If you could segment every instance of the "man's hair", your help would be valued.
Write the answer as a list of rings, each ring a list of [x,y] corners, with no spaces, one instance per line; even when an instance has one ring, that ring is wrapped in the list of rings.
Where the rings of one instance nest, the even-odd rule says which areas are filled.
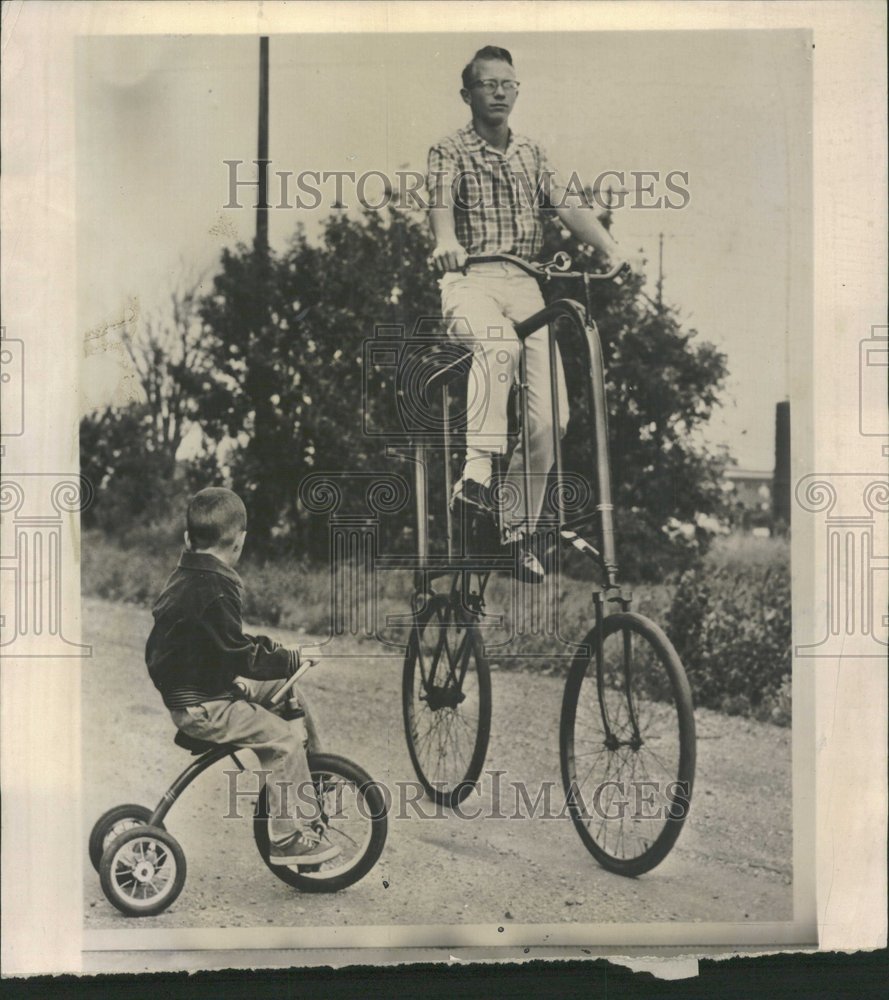
[[[209,487],[198,492],[190,500],[186,514],[186,524],[191,545],[195,551],[214,547],[220,544],[225,546],[233,544],[240,533],[246,529],[247,521],[246,508],[240,497],[230,490],[219,487]]]
[[[512,57],[509,51],[503,48],[488,45],[478,50],[470,61],[464,68],[462,72],[462,78],[463,88],[468,90],[473,82],[473,69],[475,61],[488,60],[496,60],[503,61],[512,66],[513,62]]]

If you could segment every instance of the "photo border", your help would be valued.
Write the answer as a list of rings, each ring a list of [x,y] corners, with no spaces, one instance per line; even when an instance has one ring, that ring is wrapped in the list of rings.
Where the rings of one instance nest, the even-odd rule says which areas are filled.
[[[40,389],[25,376],[25,436],[5,442],[4,467],[62,476],[76,470],[80,343],[58,332],[75,329],[73,137],[73,36],[81,34],[209,33],[264,34],[298,31],[435,31],[542,29],[538,5],[508,3],[427,5],[364,3],[263,5],[109,4],[10,3],[4,8],[3,121],[3,281],[7,335],[27,342],[27,357],[54,357],[59,363],[40,369]],[[767,8],[741,3],[546,4],[546,31],[563,24],[586,30],[679,30],[704,23],[707,28],[811,29],[814,41],[815,138],[814,337],[799,339],[807,324],[799,323],[791,393],[794,405],[792,481],[823,468],[835,476],[852,470],[866,443],[838,434],[837,423],[858,432],[858,343],[885,314],[886,204],[871,205],[868,218],[835,214],[834,192],[850,182],[880,191],[885,162],[885,89],[878,93],[872,81],[883,80],[885,11],[875,4],[789,3]],[[630,948],[619,934],[657,929],[687,931],[683,945],[702,955],[708,947],[808,945],[834,949],[885,944],[885,858],[874,854],[885,841],[885,785],[886,680],[880,665],[846,657],[814,663],[795,657],[793,670],[794,921],[777,925],[528,925],[540,933],[533,946],[563,944],[571,949]],[[229,941],[228,929],[192,931],[81,931],[83,831],[80,816],[79,660],[31,662],[5,657],[2,666],[4,856],[4,970],[59,971],[101,966],[100,951],[206,948],[202,934]],[[815,642],[823,629],[825,610],[817,582],[826,578],[825,556],[817,549],[822,523],[795,510],[792,556],[795,646]],[[485,947],[494,958],[505,948],[530,946],[524,927],[441,927],[436,942],[424,936],[428,928],[376,927],[363,948]],[[282,934],[271,947],[292,947],[286,935],[299,935],[308,951],[333,947],[348,961],[346,937],[356,928],[282,929],[262,927],[263,936]],[[840,870],[833,868],[834,835],[842,833],[843,807],[863,807],[870,817],[840,846],[846,857]],[[76,643],[80,611],[77,579],[65,579],[63,610]],[[47,849],[67,862],[48,878],[40,862]],[[817,884],[798,863],[802,856],[817,864]],[[661,952],[668,942],[652,940],[636,949]],[[715,926],[728,932],[709,942],[701,931]],[[41,815],[63,818],[46,832]],[[777,934],[767,941],[754,932],[774,926]],[[160,968],[175,965],[175,955],[158,956]],[[46,726],[53,731],[52,747],[46,746]],[[832,128],[845,137],[838,150]],[[301,949],[290,960],[312,959]],[[77,538],[77,514],[68,514]],[[791,939],[776,935],[792,926]],[[28,709],[40,704],[39,720]]]

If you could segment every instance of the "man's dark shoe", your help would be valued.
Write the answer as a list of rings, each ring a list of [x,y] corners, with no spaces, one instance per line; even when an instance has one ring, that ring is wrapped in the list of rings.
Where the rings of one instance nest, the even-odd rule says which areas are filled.
[[[452,491],[451,506],[462,527],[462,534],[467,555],[482,557],[497,557],[502,555],[500,532],[497,515],[490,487],[484,486],[476,481],[460,479]]]
[[[496,506],[493,500],[490,487],[481,484],[474,480],[461,478],[453,487],[451,499],[452,510],[457,503],[461,502],[489,514],[496,514]]]
[[[541,584],[545,577],[544,568],[523,539],[519,539],[509,544],[515,562],[514,571],[516,578],[522,582],[532,584]]]

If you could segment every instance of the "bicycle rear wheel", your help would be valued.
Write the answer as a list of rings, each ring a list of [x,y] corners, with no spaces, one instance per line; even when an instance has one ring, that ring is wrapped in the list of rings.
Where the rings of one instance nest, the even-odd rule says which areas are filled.
[[[98,872],[103,854],[111,842],[122,833],[134,827],[148,825],[153,813],[151,808],[135,804],[126,804],[114,807],[105,812],[94,824],[89,839],[88,853],[94,869]],[[156,824],[160,829],[164,829],[163,822]]]
[[[569,812],[584,845],[604,868],[618,874],[634,877],[652,869],[664,859],[677,840],[689,808],[695,769],[695,727],[690,687],[678,656],[663,631],[648,619],[633,613],[615,613],[603,619],[600,659],[598,628],[593,628],[571,666],[564,694],[560,728],[561,769]]]
[[[403,716],[409,754],[417,776],[427,794],[438,803],[452,808],[471,792],[481,773],[487,751],[491,722],[491,689],[490,670],[475,620],[471,613],[462,608],[460,595],[455,591],[450,596],[434,595],[416,616],[411,632],[403,670]]]

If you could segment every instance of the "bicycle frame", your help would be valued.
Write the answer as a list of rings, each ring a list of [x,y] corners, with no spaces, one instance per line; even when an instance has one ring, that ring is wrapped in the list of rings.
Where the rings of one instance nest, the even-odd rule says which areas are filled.
[[[674,762],[657,758],[658,744],[649,753],[668,776],[680,774],[690,790],[694,767],[694,722],[688,681],[667,636],[645,617],[628,613],[633,595],[618,584],[618,577],[603,350],[598,331],[591,317],[590,282],[618,277],[624,265],[599,275],[570,273],[571,260],[563,253],[548,265],[533,265],[507,254],[468,258],[467,264],[504,262],[540,280],[556,277],[583,279],[585,303],[561,297],[513,326],[521,344],[518,393],[522,430],[519,455],[524,458],[524,511],[508,520],[517,533],[532,525],[529,429],[529,392],[525,346],[528,338],[546,328],[552,413],[552,469],[558,491],[541,504],[552,512],[536,526],[543,543],[566,541],[598,565],[601,576],[592,589],[594,624],[583,643],[575,643],[563,701],[559,735],[563,781],[575,824],[585,845],[604,867],[621,875],[637,875],[660,863],[675,841],[684,813],[677,816],[680,824],[662,829],[653,842],[643,829],[638,852],[631,857],[608,847],[608,828],[591,829],[578,809],[577,755],[584,757],[582,786],[599,762],[607,786],[615,768],[647,775],[645,755],[650,721],[642,710],[647,699],[676,705],[680,757]],[[475,355],[469,347],[457,358],[453,350],[433,349],[421,356],[429,372],[422,381],[421,405],[434,419],[416,421],[411,439],[417,521],[417,558],[399,563],[414,570],[411,629],[402,682],[405,729],[413,765],[430,797],[455,806],[481,773],[491,727],[491,680],[482,635],[474,630],[483,611],[485,585],[491,569],[517,570],[513,550],[499,544],[510,537],[504,499],[514,492],[514,474],[505,485],[496,474],[486,504],[496,509],[477,518],[464,503],[468,545],[455,557],[455,536],[450,503],[453,477],[449,384]],[[593,456],[581,459],[587,467],[577,499],[571,497],[571,476],[563,470],[559,359],[576,403],[583,396],[572,416],[588,420]],[[429,553],[430,481],[426,462],[431,452],[444,453],[445,473],[433,481],[445,489],[446,556]],[[480,707],[469,725],[460,713],[463,681],[477,649],[477,684],[468,688]],[[585,741],[590,750],[575,751],[575,732],[581,700],[595,736]],[[470,741],[458,756],[441,735],[462,724]],[[644,680],[652,656],[669,689],[647,688]],[[555,588],[538,592],[544,600],[561,598],[558,563],[552,572]],[[482,532],[496,519],[502,536],[489,546]],[[450,574],[450,593],[434,592],[432,580]],[[483,373],[473,372],[470,383],[482,399]],[[586,683],[594,668],[597,711]],[[471,648],[468,634],[459,638],[460,623],[473,632]],[[451,650],[450,626],[456,624],[458,637]],[[579,531],[589,523],[593,546]],[[436,787],[436,775],[447,774],[446,787]],[[438,760],[429,734],[439,734]],[[637,671],[634,648],[643,650]],[[622,613],[611,614],[608,605],[618,605]],[[543,348],[542,335],[531,346]],[[424,659],[421,642],[431,651]],[[428,430],[443,437],[426,438]],[[621,812],[620,842],[624,834]]]
[[[160,825],[173,806],[188,786],[202,773],[216,763],[230,756],[240,771],[246,770],[236,755],[239,748],[228,745],[221,745],[202,754],[187,767],[179,775],[165,792],[148,821],[149,825],[155,826]]]
[[[616,587],[618,570],[614,534],[612,494],[608,444],[607,409],[605,394],[604,364],[598,330],[592,322],[587,322],[584,307],[573,299],[560,299],[515,325],[516,332],[522,341],[548,324],[551,390],[554,407],[554,439],[556,476],[561,477],[562,466],[557,387],[556,348],[562,353],[553,324],[560,319],[568,319],[578,353],[584,359],[589,376],[586,386],[588,402],[593,424],[595,459],[594,476],[597,502],[595,507],[600,516],[601,552],[597,551],[572,531],[563,527],[559,511],[559,530],[564,538],[566,530],[572,537],[566,538],[587,554],[592,555],[604,570],[607,590]]]
[[[554,411],[554,468],[559,481],[562,474],[562,457],[559,424],[556,354],[557,349],[565,364],[567,352],[562,350],[555,328],[556,323],[566,319],[572,342],[570,353],[582,359],[589,374],[586,384],[587,401],[593,424],[595,457],[594,480],[597,501],[595,506],[600,518],[600,551],[563,523],[562,512],[558,512],[560,536],[595,561],[603,569],[606,590],[617,589],[618,568],[616,555],[611,478],[608,450],[608,434],[604,366],[600,339],[595,324],[587,320],[587,310],[574,299],[558,299],[514,326],[521,342],[543,327],[548,326],[551,388]],[[478,559],[455,559],[453,549],[454,530],[450,506],[446,507],[447,557],[430,557],[428,526],[428,478],[426,468],[429,446],[424,440],[413,440],[414,488],[416,506],[418,563],[415,573],[415,585],[418,592],[425,592],[427,578],[454,570],[463,565],[465,572],[478,564]],[[441,393],[445,486],[449,498],[452,484],[450,464],[451,451],[447,380],[442,379]],[[512,563],[508,556],[485,558],[485,569],[508,569]],[[455,360],[432,378],[444,376],[460,362]],[[527,436],[523,433],[522,447],[526,449],[524,468],[528,476]],[[527,428],[527,412],[523,416]],[[529,494],[526,481],[525,498]]]

